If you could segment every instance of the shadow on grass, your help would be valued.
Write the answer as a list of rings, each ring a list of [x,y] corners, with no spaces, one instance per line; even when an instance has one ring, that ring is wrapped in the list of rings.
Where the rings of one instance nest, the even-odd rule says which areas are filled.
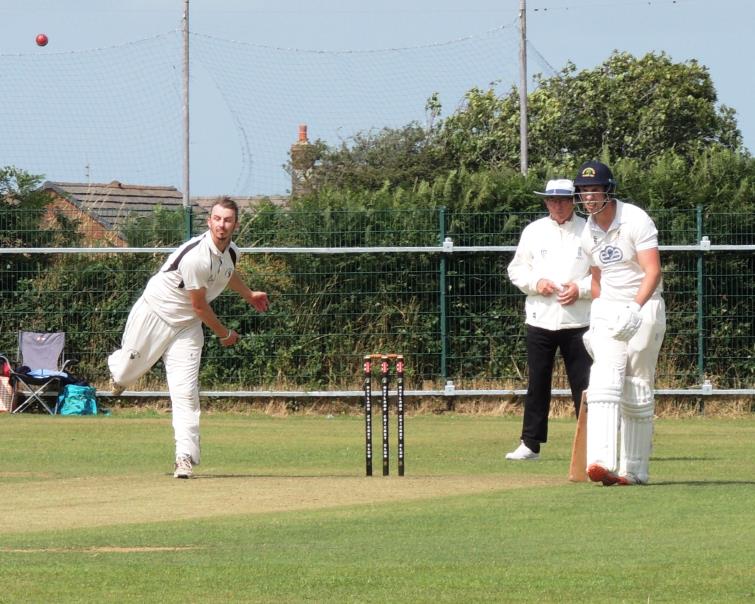
[[[704,457],[697,457],[686,456],[682,457],[651,457],[650,460],[652,462],[659,462],[682,461],[709,461],[718,459],[720,458],[706,456]]]
[[[261,479],[259,478],[294,479],[303,479],[326,478],[331,479],[338,478],[351,479],[359,477],[355,475],[329,475],[323,474],[301,475],[266,474],[199,474],[195,473],[192,479],[227,479],[250,478]]]
[[[648,484],[643,486],[647,487],[670,486],[680,485],[705,487],[712,486],[717,486],[748,485],[755,485],[755,481],[751,480],[681,480],[679,481],[665,481],[651,482]]]

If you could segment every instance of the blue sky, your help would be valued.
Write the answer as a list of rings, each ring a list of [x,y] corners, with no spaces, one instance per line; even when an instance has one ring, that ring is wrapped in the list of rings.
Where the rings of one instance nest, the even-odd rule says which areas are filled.
[[[747,0],[527,0],[527,38],[543,58],[530,55],[529,73],[547,71],[548,65],[559,71],[569,60],[579,68],[590,68],[604,61],[614,49],[638,54],[664,51],[675,61],[695,59],[709,68],[721,102],[735,109],[747,149],[755,150],[755,109],[751,68],[755,3]],[[361,50],[411,47],[444,42],[516,23],[520,0],[333,0],[190,0],[191,31],[225,39],[277,47],[316,50]],[[180,28],[184,1],[178,0],[0,0],[0,21],[3,33],[0,54],[58,52],[108,47],[142,39]],[[225,184],[209,184],[210,172],[200,168],[208,146],[217,146],[218,141],[204,140],[203,113],[192,111],[192,193],[210,194],[234,191],[212,189]],[[38,49],[33,42],[38,32],[45,32],[51,41],[46,49]]]

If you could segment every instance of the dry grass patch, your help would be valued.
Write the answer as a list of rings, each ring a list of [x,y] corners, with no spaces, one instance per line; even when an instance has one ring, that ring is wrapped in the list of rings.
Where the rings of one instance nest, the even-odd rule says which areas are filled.
[[[194,480],[175,480],[170,475],[143,477],[139,476],[93,477],[14,484],[14,505],[4,513],[3,524],[5,534],[216,517],[331,508],[355,505],[374,505],[388,502],[420,500],[474,493],[485,493],[537,486],[563,484],[563,480],[540,476],[417,476],[395,477],[307,476],[272,476],[199,474]]]
[[[21,553],[25,554],[32,553],[91,553],[95,554],[104,553],[121,553],[125,554],[136,553],[171,552],[187,551],[200,549],[194,546],[169,547],[151,546],[129,547],[103,546],[93,546],[91,547],[74,547],[62,548],[58,547],[42,548],[0,548],[0,553]]]
[[[295,415],[313,416],[322,415],[341,415],[356,416],[362,414],[361,399],[221,399],[213,398],[202,400],[203,413],[234,413],[250,415],[260,413],[276,417]],[[524,398],[517,396],[497,397],[466,397],[452,398],[436,397],[408,398],[406,404],[406,415],[439,415],[447,413],[516,417],[522,415]],[[677,418],[701,416],[734,418],[751,416],[755,411],[755,401],[750,397],[714,399],[710,398],[668,397],[656,398],[656,416]],[[109,407],[115,411],[170,413],[170,404],[168,400],[134,399],[127,402],[117,401]],[[557,418],[574,417],[573,405],[570,399],[557,398],[552,401],[550,417]]]

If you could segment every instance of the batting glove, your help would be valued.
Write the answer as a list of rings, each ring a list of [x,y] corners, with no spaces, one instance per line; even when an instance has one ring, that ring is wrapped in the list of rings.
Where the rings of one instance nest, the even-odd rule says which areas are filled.
[[[637,302],[632,302],[619,312],[616,323],[617,327],[613,337],[617,340],[626,342],[630,340],[637,332],[642,322],[642,318],[640,314],[640,306]]]

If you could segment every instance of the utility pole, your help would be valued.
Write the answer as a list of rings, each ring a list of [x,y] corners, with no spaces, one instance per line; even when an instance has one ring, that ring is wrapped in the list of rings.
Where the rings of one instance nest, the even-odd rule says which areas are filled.
[[[520,68],[520,81],[519,88],[520,110],[520,169],[522,174],[526,176],[528,169],[528,129],[527,114],[528,110],[527,101],[527,66],[526,43],[526,0],[520,0],[519,18],[520,28],[520,50],[519,54]]]
[[[192,236],[192,213],[190,193],[190,150],[189,107],[189,0],[183,0],[184,5],[183,24],[183,170],[182,197],[185,220],[185,230],[187,239]]]

